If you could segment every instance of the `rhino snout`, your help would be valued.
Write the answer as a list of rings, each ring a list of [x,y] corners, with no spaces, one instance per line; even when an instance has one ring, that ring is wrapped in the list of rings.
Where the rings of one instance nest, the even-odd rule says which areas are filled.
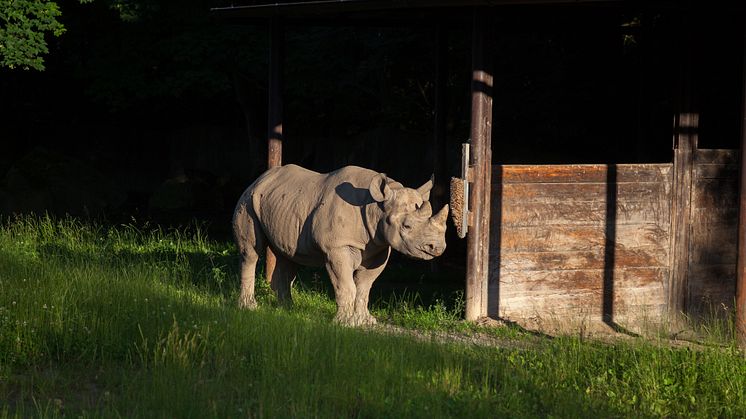
[[[440,256],[444,252],[446,247],[445,243],[439,244],[433,243],[429,243],[420,247],[420,250],[430,256],[435,257]]]

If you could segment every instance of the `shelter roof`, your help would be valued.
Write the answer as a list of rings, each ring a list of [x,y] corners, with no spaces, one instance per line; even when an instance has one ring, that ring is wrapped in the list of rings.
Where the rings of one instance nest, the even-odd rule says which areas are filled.
[[[323,18],[347,14],[393,12],[400,12],[440,8],[460,8],[476,6],[507,6],[530,5],[572,5],[596,3],[623,3],[619,0],[285,0],[278,1],[256,0],[224,0],[211,10],[219,16],[230,17],[258,17],[281,16],[304,18]]]

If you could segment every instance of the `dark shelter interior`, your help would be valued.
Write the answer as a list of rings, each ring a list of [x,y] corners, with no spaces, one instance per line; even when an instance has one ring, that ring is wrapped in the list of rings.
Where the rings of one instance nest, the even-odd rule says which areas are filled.
[[[90,217],[111,222],[151,222],[176,225],[195,219],[206,223],[213,236],[229,238],[231,213],[239,195],[266,167],[268,37],[265,19],[223,18],[210,13],[207,1],[171,1],[140,7],[114,9],[102,3],[81,4],[76,1],[61,2],[68,33],[51,41],[45,72],[0,69],[0,113],[4,129],[0,168],[0,214],[34,213]],[[555,6],[503,6],[490,19],[490,56],[495,74],[492,140],[493,163],[530,164],[672,162],[673,115],[681,102],[682,78],[693,81],[692,98],[700,117],[699,147],[737,149],[740,135],[743,62],[743,15],[729,8],[665,3],[612,3],[599,5]],[[294,163],[323,173],[350,164],[377,169],[411,187],[423,183],[434,172],[439,183],[435,199],[447,202],[446,179],[460,173],[460,148],[469,138],[471,61],[471,10],[454,10],[445,7],[383,14],[369,11],[313,19],[287,18],[285,35],[283,164]],[[443,263],[459,267],[464,251],[463,242],[452,236]],[[682,61],[691,60],[691,75],[681,76]],[[439,100],[446,117],[438,124],[435,115]]]

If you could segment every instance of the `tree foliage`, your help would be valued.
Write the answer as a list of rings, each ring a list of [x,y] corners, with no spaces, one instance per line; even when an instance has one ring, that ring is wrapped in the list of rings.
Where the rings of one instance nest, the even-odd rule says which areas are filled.
[[[45,36],[49,34],[59,37],[65,32],[65,27],[58,19],[61,14],[59,6],[54,1],[36,0],[0,0],[0,67],[44,70],[44,57],[49,51]]]

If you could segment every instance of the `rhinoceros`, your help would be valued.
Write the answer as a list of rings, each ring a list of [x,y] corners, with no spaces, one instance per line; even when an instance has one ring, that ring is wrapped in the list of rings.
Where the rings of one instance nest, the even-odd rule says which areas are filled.
[[[391,248],[413,258],[427,260],[442,254],[446,247],[445,236],[448,204],[433,216],[429,196],[433,183],[432,178],[418,189],[408,188],[381,173],[355,166],[348,166],[327,174],[321,174],[293,164],[269,169],[244,191],[234,211],[233,222],[234,235],[240,254],[240,271],[241,283],[239,306],[251,309],[257,306],[254,293],[256,263],[267,245],[276,256],[276,267],[270,280],[280,302],[292,303],[290,289],[299,265],[325,267],[333,285],[337,305],[336,322],[352,326],[376,324],[376,320],[368,311],[369,289],[388,263]]]

